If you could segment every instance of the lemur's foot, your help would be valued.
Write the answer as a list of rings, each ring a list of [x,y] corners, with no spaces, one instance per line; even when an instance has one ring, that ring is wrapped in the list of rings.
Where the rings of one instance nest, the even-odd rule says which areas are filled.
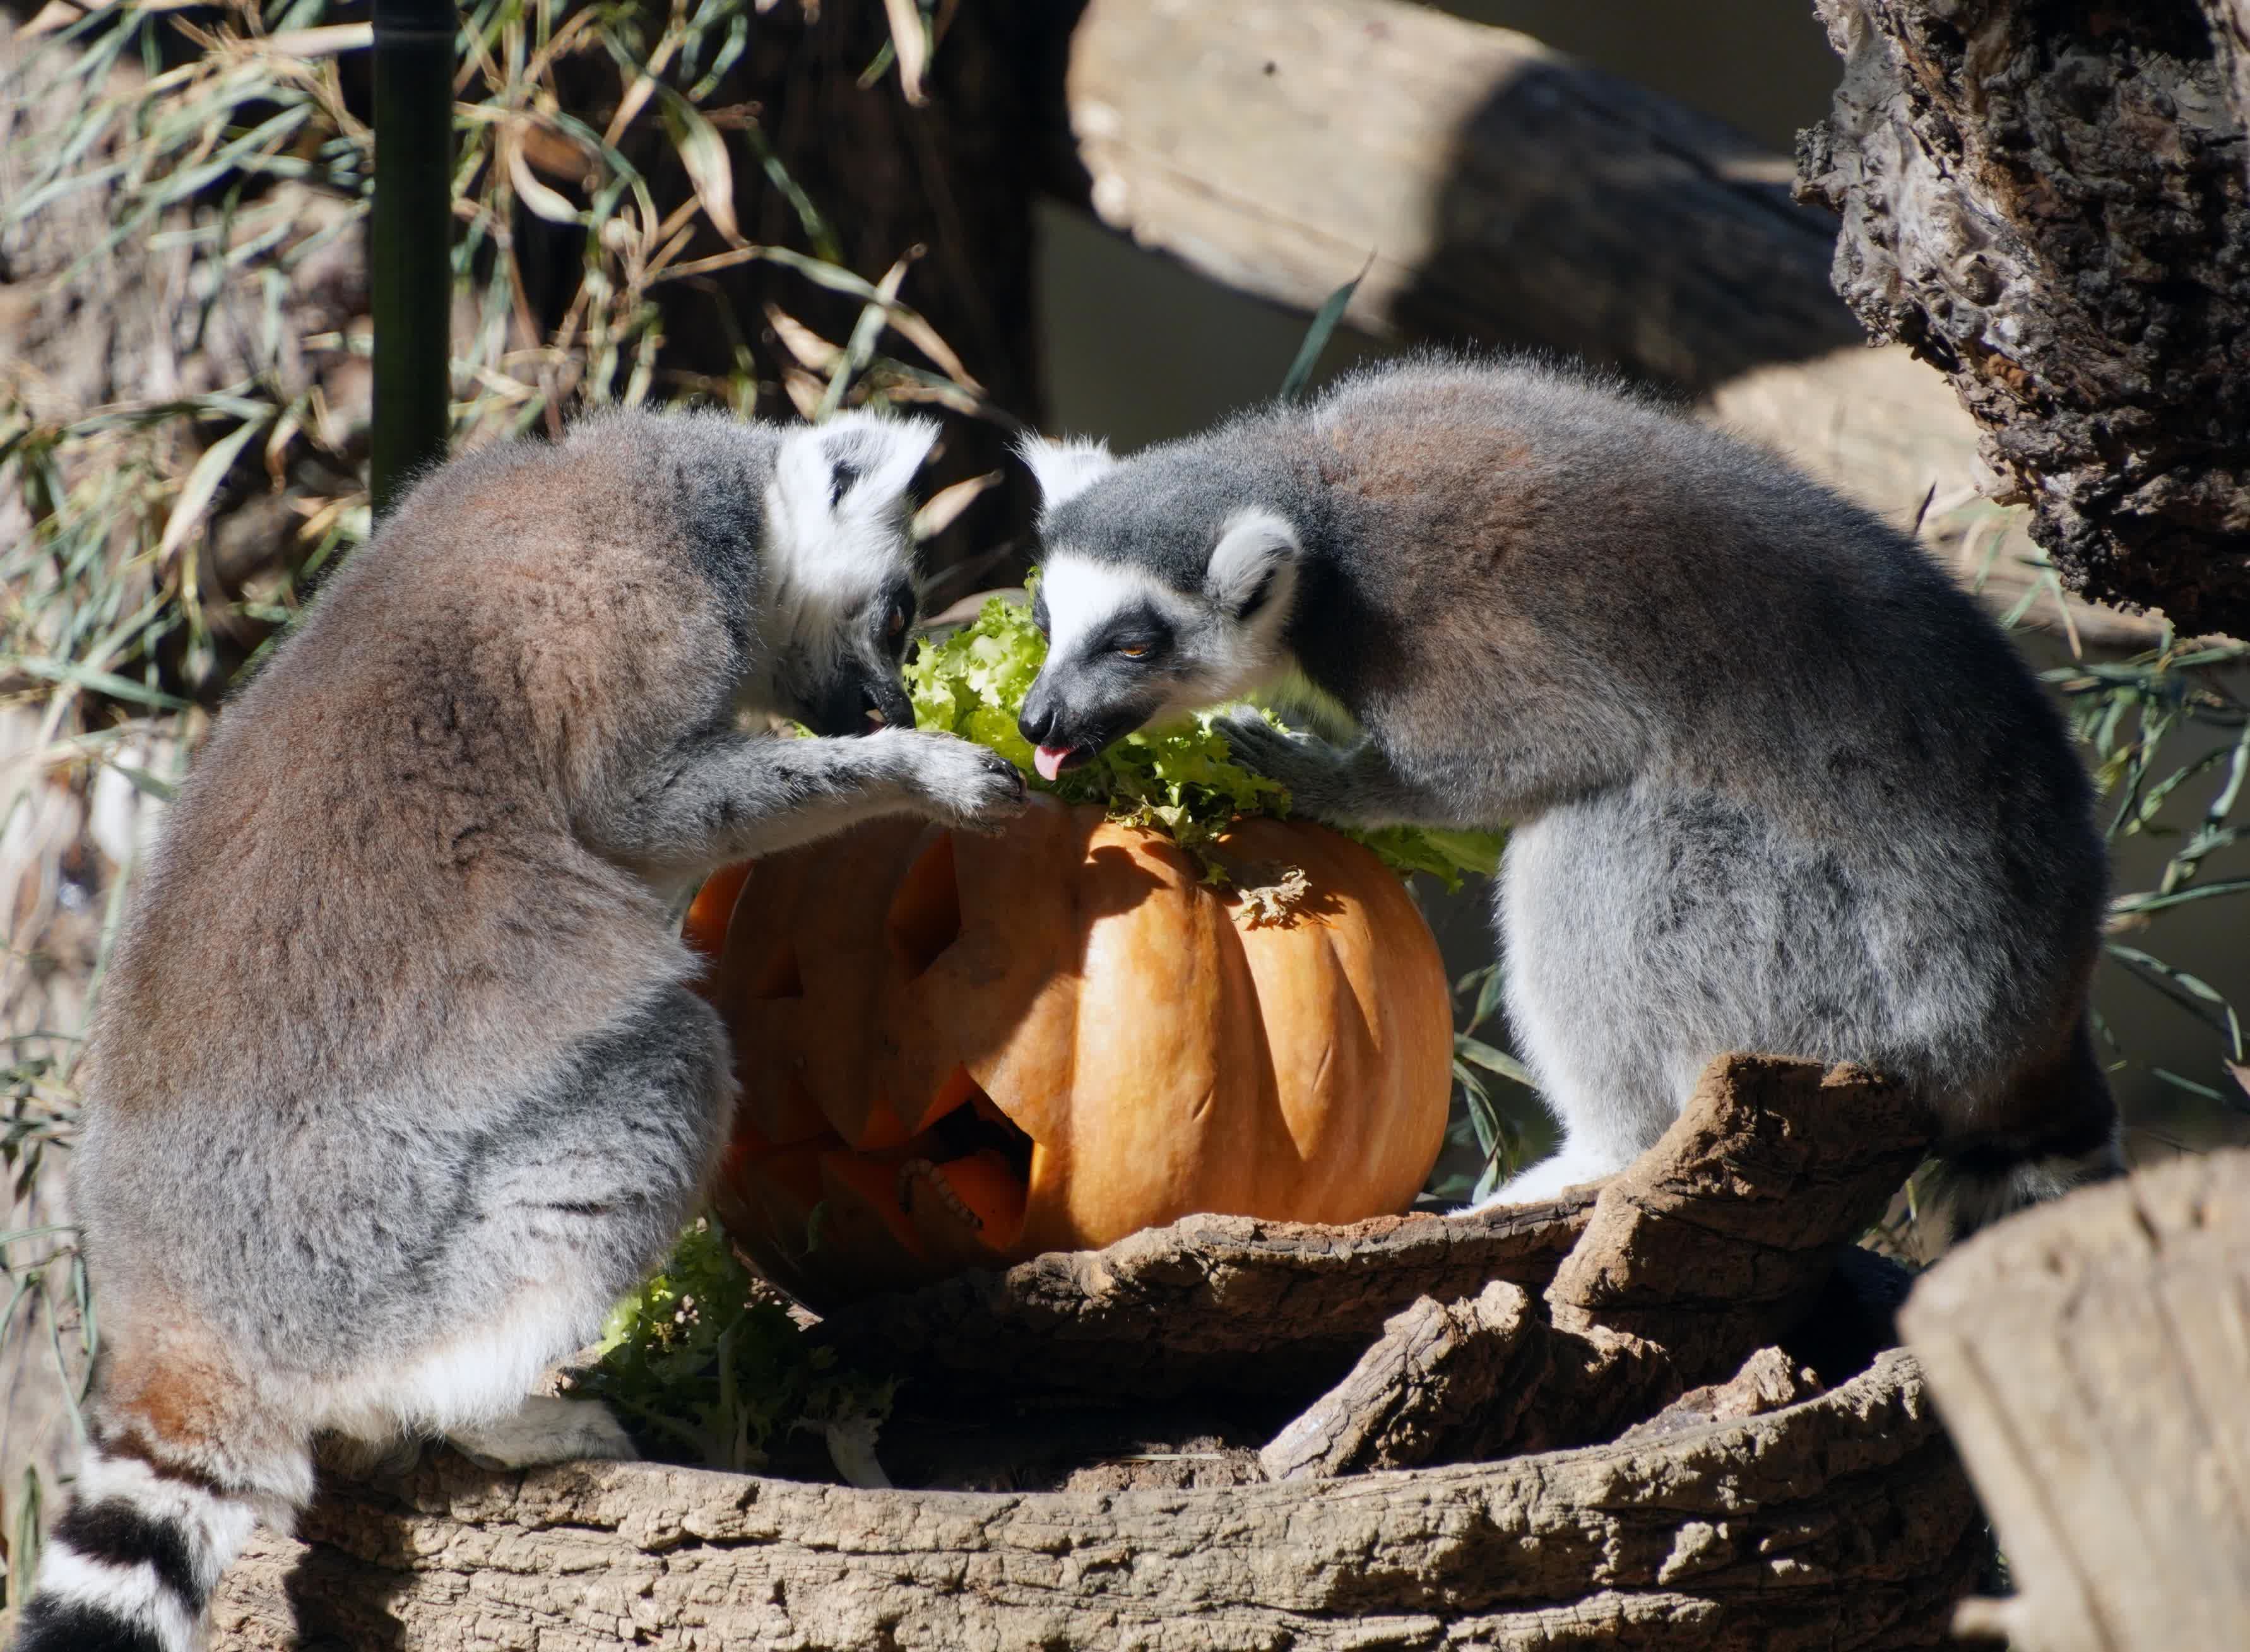
[[[490,1470],[512,1470],[577,1460],[633,1461],[640,1456],[636,1446],[607,1407],[597,1401],[537,1395],[528,1397],[520,1410],[493,1421],[452,1430],[446,1438],[468,1460]]]

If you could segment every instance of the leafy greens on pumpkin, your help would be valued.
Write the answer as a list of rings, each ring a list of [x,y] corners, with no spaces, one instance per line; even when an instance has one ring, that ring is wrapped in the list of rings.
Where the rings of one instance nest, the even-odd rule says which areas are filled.
[[[941,640],[926,639],[903,671],[919,726],[969,738],[1011,760],[1034,786],[1074,803],[1101,803],[1115,818],[1166,832],[1214,870],[1209,850],[1231,823],[1244,816],[1286,816],[1291,802],[1287,786],[1239,764],[1215,719],[1207,713],[1123,737],[1088,763],[1066,771],[1052,783],[1037,777],[1031,745],[1018,732],[1018,714],[1046,657],[1046,644],[1023,606],[996,595],[986,602],[974,622]],[[1334,827],[1368,846],[1398,873],[1428,872],[1457,888],[1465,874],[1491,875],[1502,842],[1498,833],[1402,827],[1362,831]]]

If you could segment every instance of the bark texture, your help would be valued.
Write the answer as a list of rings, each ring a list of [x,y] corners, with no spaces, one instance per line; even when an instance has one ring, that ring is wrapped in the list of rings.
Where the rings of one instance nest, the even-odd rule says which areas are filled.
[[[853,1359],[912,1367],[920,1380],[988,1392],[994,1387],[1156,1399],[1197,1387],[1270,1393],[1279,1381],[1313,1389],[1349,1366],[1393,1314],[1423,1297],[1467,1298],[1497,1278],[1542,1290],[1581,1232],[1595,1199],[1590,1188],[1545,1203],[1457,1216],[1408,1215],[1331,1229],[1208,1215],[1139,1234],[1099,1252],[1050,1253],[997,1274],[967,1273],[908,1295],[858,1304],[823,1321],[818,1332]]]
[[[1986,1554],[1978,1513],[1908,1359],[1894,1349],[1814,1369],[1793,1353],[1745,1343],[1725,1364],[1730,1380],[1661,1405],[1711,1344],[1690,1338],[1691,1361],[1600,1320],[1605,1305],[1497,1279],[1448,1307],[1427,1293],[1400,1313],[1354,1373],[1256,1457],[1210,1441],[1211,1476],[1156,1490],[1129,1475],[1072,1476],[1059,1491],[869,1490],[645,1465],[591,1464],[493,1476],[443,1452],[400,1478],[330,1483],[298,1541],[263,1537],[221,1587],[217,1621],[229,1646],[582,1649],[628,1641],[655,1647],[1164,1649],[1606,1645],[1759,1649],[1933,1648]],[[866,1333],[887,1315],[914,1327],[925,1370],[983,1380],[975,1410],[1004,1411],[1008,1372],[958,1349],[1011,1340],[1017,1361],[1039,1362],[1034,1320],[1068,1370],[1089,1380],[1134,1344],[1178,1339],[1197,1359],[1139,1367],[1159,1383],[1193,1369],[1238,1373],[1260,1339],[1269,1391],[1306,1380],[1304,1318],[1363,1312],[1375,1293],[1341,1291],[1341,1273],[1448,1281],[1480,1268],[1543,1278],[1573,1235],[1577,1247],[1558,1274],[1625,1284],[1609,1300],[1642,1315],[1666,1269],[1688,1290],[1712,1253],[1678,1241],[1699,1220],[1737,1248],[1766,1233],[1786,1275],[1826,1275],[1832,1291],[1814,1318],[1882,1315],[1899,1270],[1847,1246],[1861,1204],[1828,1117],[1856,1105],[1874,1121],[1860,1171],[1871,1182],[1915,1126],[1886,1120],[1887,1091],[1850,1070],[1736,1057],[1716,1063],[1684,1127],[1603,1192],[1589,1224],[1583,1196],[1468,1221],[1420,1217],[1334,1231],[1241,1222],[1188,1222],[1094,1255],[1023,1264],[965,1296],[948,1286],[853,1310]],[[1391,1473],[1349,1472],[1612,1432],[1647,1418],[1608,1444]],[[1695,1313],[1746,1329],[1802,1295],[1761,1288],[1750,1310]],[[972,1305],[978,1318],[947,1330],[938,1304]],[[1641,1219],[1666,1188],[1674,1229]]]
[[[253,1652],[311,1646],[583,1652],[623,1642],[659,1649],[1074,1649],[1539,1648],[1560,1642],[1753,1650],[1933,1648],[1983,1555],[1977,1512],[1926,1401],[1914,1361],[1895,1352],[1830,1394],[1765,1416],[1708,1424],[1667,1438],[1503,1463],[1213,1491],[1026,1494],[873,1492],[639,1465],[582,1465],[496,1476],[446,1456],[397,1483],[335,1488],[307,1519],[304,1543],[263,1535],[223,1583],[216,1607],[221,1644]]]
[[[2219,57],[2204,9],[2187,0],[2084,8],[2019,0],[1818,0],[1846,69],[1832,116],[1800,141],[1804,193],[1841,213],[1835,283],[1873,334],[1905,342],[1943,369],[1984,431],[1984,454],[2012,497],[2035,506],[2033,533],[2074,586],[2094,598],[2160,606],[2184,631],[2250,631],[2250,199],[2238,68]],[[2230,0],[2208,0],[2233,30],[2242,20]]]
[[[1964,1603],[1963,1628],[2004,1634],[2022,1652],[2149,1652],[2242,1645],[2250,1619],[2250,1150],[2178,1159],[2011,1220],[1967,1242],[1924,1275],[1900,1317],[1994,1523],[2019,1593],[2005,1600]]]

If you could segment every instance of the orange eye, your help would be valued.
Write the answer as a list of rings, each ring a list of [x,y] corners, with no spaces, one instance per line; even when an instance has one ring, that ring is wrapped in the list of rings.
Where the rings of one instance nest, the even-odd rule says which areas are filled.
[[[1122,657],[1132,659],[1140,659],[1147,657],[1151,652],[1149,645],[1139,642],[1118,644],[1115,651]]]
[[[906,627],[906,619],[903,610],[895,609],[891,612],[887,627],[887,635],[893,638],[900,637]]]

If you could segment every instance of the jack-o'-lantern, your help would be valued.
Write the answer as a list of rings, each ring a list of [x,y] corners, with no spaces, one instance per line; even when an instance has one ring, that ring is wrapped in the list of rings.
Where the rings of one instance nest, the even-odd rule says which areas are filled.
[[[775,1282],[817,1306],[1054,1249],[1096,1247],[1196,1211],[1342,1223],[1405,1208],[1432,1168],[1446,1121],[1452,1053],[1450,997],[1437,945],[1405,887],[1367,848],[1319,827],[1273,819],[1239,820],[1216,850],[1238,876],[1222,888],[1171,838],[1043,795],[1000,836],[956,833],[912,819],[880,822],[713,878],[689,912],[687,936],[710,960],[704,985],[734,1039],[743,1098],[715,1204],[735,1242]]]

